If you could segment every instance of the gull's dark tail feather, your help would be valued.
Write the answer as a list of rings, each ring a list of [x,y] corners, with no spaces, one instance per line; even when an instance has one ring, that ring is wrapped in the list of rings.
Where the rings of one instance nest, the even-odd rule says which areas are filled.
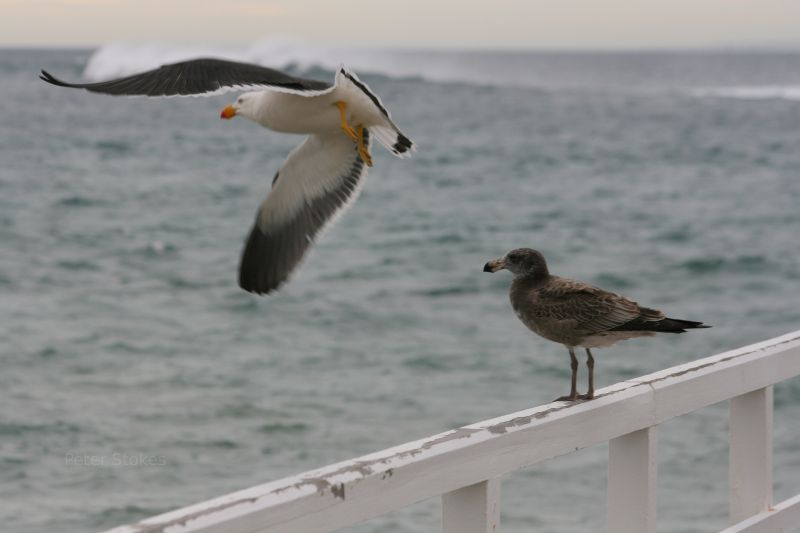
[[[645,331],[675,333],[683,333],[690,329],[710,328],[710,325],[706,325],[701,322],[669,318],[665,318],[658,321],[647,321],[640,317],[622,325],[611,329],[611,331]]]
[[[416,146],[414,142],[403,134],[395,125],[391,124],[369,127],[376,139],[396,156],[402,158],[410,157],[411,153],[416,150]]]

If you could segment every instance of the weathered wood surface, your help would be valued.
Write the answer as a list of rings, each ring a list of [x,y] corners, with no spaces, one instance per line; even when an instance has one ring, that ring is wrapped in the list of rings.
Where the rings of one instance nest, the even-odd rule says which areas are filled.
[[[114,529],[108,533],[167,533],[188,532],[263,533],[329,531],[387,513],[413,503],[475,485],[532,464],[655,426],[664,421],[706,406],[758,390],[800,374],[800,330],[786,335],[630,380],[597,391],[595,400],[575,403],[555,402],[473,424],[367,455],[233,493]]]

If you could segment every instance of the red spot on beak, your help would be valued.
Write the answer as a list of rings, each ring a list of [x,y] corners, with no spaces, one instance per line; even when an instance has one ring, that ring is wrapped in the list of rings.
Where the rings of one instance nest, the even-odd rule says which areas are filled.
[[[232,105],[228,105],[221,111],[220,118],[223,119],[229,119],[233,118],[236,114],[236,110],[235,109]]]

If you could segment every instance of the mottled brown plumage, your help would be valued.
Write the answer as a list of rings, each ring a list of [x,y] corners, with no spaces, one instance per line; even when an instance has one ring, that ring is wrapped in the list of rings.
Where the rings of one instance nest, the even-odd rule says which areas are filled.
[[[640,306],[630,299],[579,281],[550,275],[545,259],[540,252],[526,248],[511,250],[504,257],[486,263],[483,271],[494,272],[505,268],[515,274],[510,290],[511,303],[518,317],[532,331],[549,340],[564,344],[570,353],[572,376],[571,393],[558,400],[592,399],[594,393],[593,380],[594,361],[590,348],[611,346],[618,341],[636,337],[651,336],[658,332],[681,333],[689,329],[710,327],[698,322],[667,318],[661,311]],[[577,395],[576,380],[578,363],[574,353],[574,347],[585,347],[587,354],[587,365],[589,369],[589,388],[586,395]]]

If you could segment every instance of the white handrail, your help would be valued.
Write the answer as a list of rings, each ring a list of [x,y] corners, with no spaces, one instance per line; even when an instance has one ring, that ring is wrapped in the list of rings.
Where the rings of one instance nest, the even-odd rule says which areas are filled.
[[[623,382],[597,391],[594,401],[574,403],[555,402],[477,423],[291,477],[247,489],[111,530],[107,533],[148,533],[203,532],[209,533],[304,532],[329,531],[375,517],[428,498],[442,495],[445,532],[499,532],[499,476],[598,443],[610,441],[609,482],[609,525],[612,533],[655,531],[655,427],[663,421],[732,398],[732,413],[731,516],[737,523],[757,519],[800,526],[796,498],[771,508],[771,441],[772,398],[771,385],[800,374],[800,330],[789,334]],[[759,434],[747,439],[748,432],[735,429],[750,423]],[[621,491],[636,489],[635,498],[627,498]],[[744,487],[752,475],[758,487]],[[765,531],[756,527],[748,529],[730,529],[725,531]],[[637,464],[633,469],[625,457]]]

